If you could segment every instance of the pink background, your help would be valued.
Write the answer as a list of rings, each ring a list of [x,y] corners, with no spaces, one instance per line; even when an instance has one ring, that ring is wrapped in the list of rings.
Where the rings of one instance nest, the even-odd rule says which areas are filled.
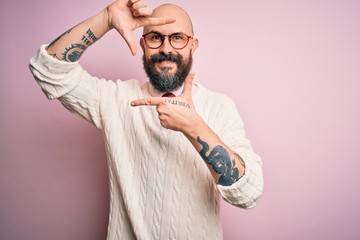
[[[172,2],[183,6],[192,16],[200,46],[195,55],[194,69],[197,81],[210,88],[227,94],[235,100],[246,126],[247,133],[257,153],[262,156],[264,163],[265,188],[263,196],[257,207],[249,211],[223,204],[223,216],[224,239],[293,239],[360,239],[359,221],[360,181],[359,177],[360,133],[360,1],[353,0],[261,1],[208,1],[178,0]],[[106,238],[108,206],[107,171],[101,133],[90,124],[67,112],[57,101],[47,101],[28,70],[28,61],[41,44],[50,42],[67,29],[98,12],[111,1],[24,0],[1,1],[0,92],[0,239],[5,240],[56,240],[73,239],[96,240]],[[123,40],[113,30],[85,53],[80,63],[92,74],[111,79],[144,78],[140,54],[132,58]],[[161,1],[148,0],[150,7],[156,7]],[[137,31],[134,35],[139,38],[141,31]]]

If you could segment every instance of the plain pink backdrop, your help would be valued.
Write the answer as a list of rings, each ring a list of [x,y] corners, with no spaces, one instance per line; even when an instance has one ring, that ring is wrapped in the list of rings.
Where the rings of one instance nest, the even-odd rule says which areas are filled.
[[[235,100],[254,148],[262,156],[264,164],[265,191],[257,207],[249,211],[236,208],[226,203],[222,204],[224,236],[225,240],[249,239],[253,240],[270,239],[278,240],[297,239],[359,239],[360,165],[360,106],[360,1],[340,0],[268,1],[246,0],[214,1],[175,0],[170,2],[183,6],[193,18],[196,36],[200,41],[200,46],[195,55],[194,69],[197,81],[210,88],[226,94]],[[0,240],[62,240],[66,239],[87,240],[105,239],[108,211],[107,169],[101,133],[87,122],[67,112],[57,101],[47,101],[28,70],[28,61],[41,44],[48,43],[69,28],[103,9],[110,1],[11,0],[1,1],[0,92]],[[110,79],[146,78],[142,69],[140,48],[137,57],[132,57],[124,42],[113,30],[84,54],[81,63],[91,74]],[[157,6],[161,1],[147,0],[151,7]],[[136,31],[133,36],[139,38],[141,31]]]

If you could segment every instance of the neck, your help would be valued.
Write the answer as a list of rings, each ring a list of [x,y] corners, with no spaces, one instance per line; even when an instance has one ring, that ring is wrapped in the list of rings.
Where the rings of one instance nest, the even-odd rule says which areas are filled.
[[[162,96],[165,92],[160,92],[159,90],[155,89],[153,85],[149,82],[147,82],[148,86],[148,90],[149,94],[153,97],[158,97]],[[181,85],[179,88],[170,92],[172,93],[176,96],[182,95],[181,94],[183,90],[184,85]],[[199,87],[195,84],[197,83],[193,83],[192,88],[192,94],[193,96],[196,92],[198,88]]]

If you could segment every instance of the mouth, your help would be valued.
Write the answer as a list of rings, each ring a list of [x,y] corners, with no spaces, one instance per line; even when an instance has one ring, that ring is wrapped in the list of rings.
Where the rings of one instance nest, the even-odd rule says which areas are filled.
[[[165,61],[156,62],[155,67],[156,65],[156,67],[159,72],[163,72],[170,73],[176,71],[177,65],[177,63],[172,61],[165,60]]]

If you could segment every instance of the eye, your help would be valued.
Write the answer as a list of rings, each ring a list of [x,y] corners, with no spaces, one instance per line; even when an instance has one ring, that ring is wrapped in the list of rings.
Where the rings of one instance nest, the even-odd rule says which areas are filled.
[[[158,34],[150,34],[148,37],[149,40],[154,41],[161,41],[162,39],[162,37]]]
[[[178,41],[176,42],[183,41],[185,39],[185,35],[183,34],[175,34],[173,35],[172,35],[171,39],[174,41]]]

